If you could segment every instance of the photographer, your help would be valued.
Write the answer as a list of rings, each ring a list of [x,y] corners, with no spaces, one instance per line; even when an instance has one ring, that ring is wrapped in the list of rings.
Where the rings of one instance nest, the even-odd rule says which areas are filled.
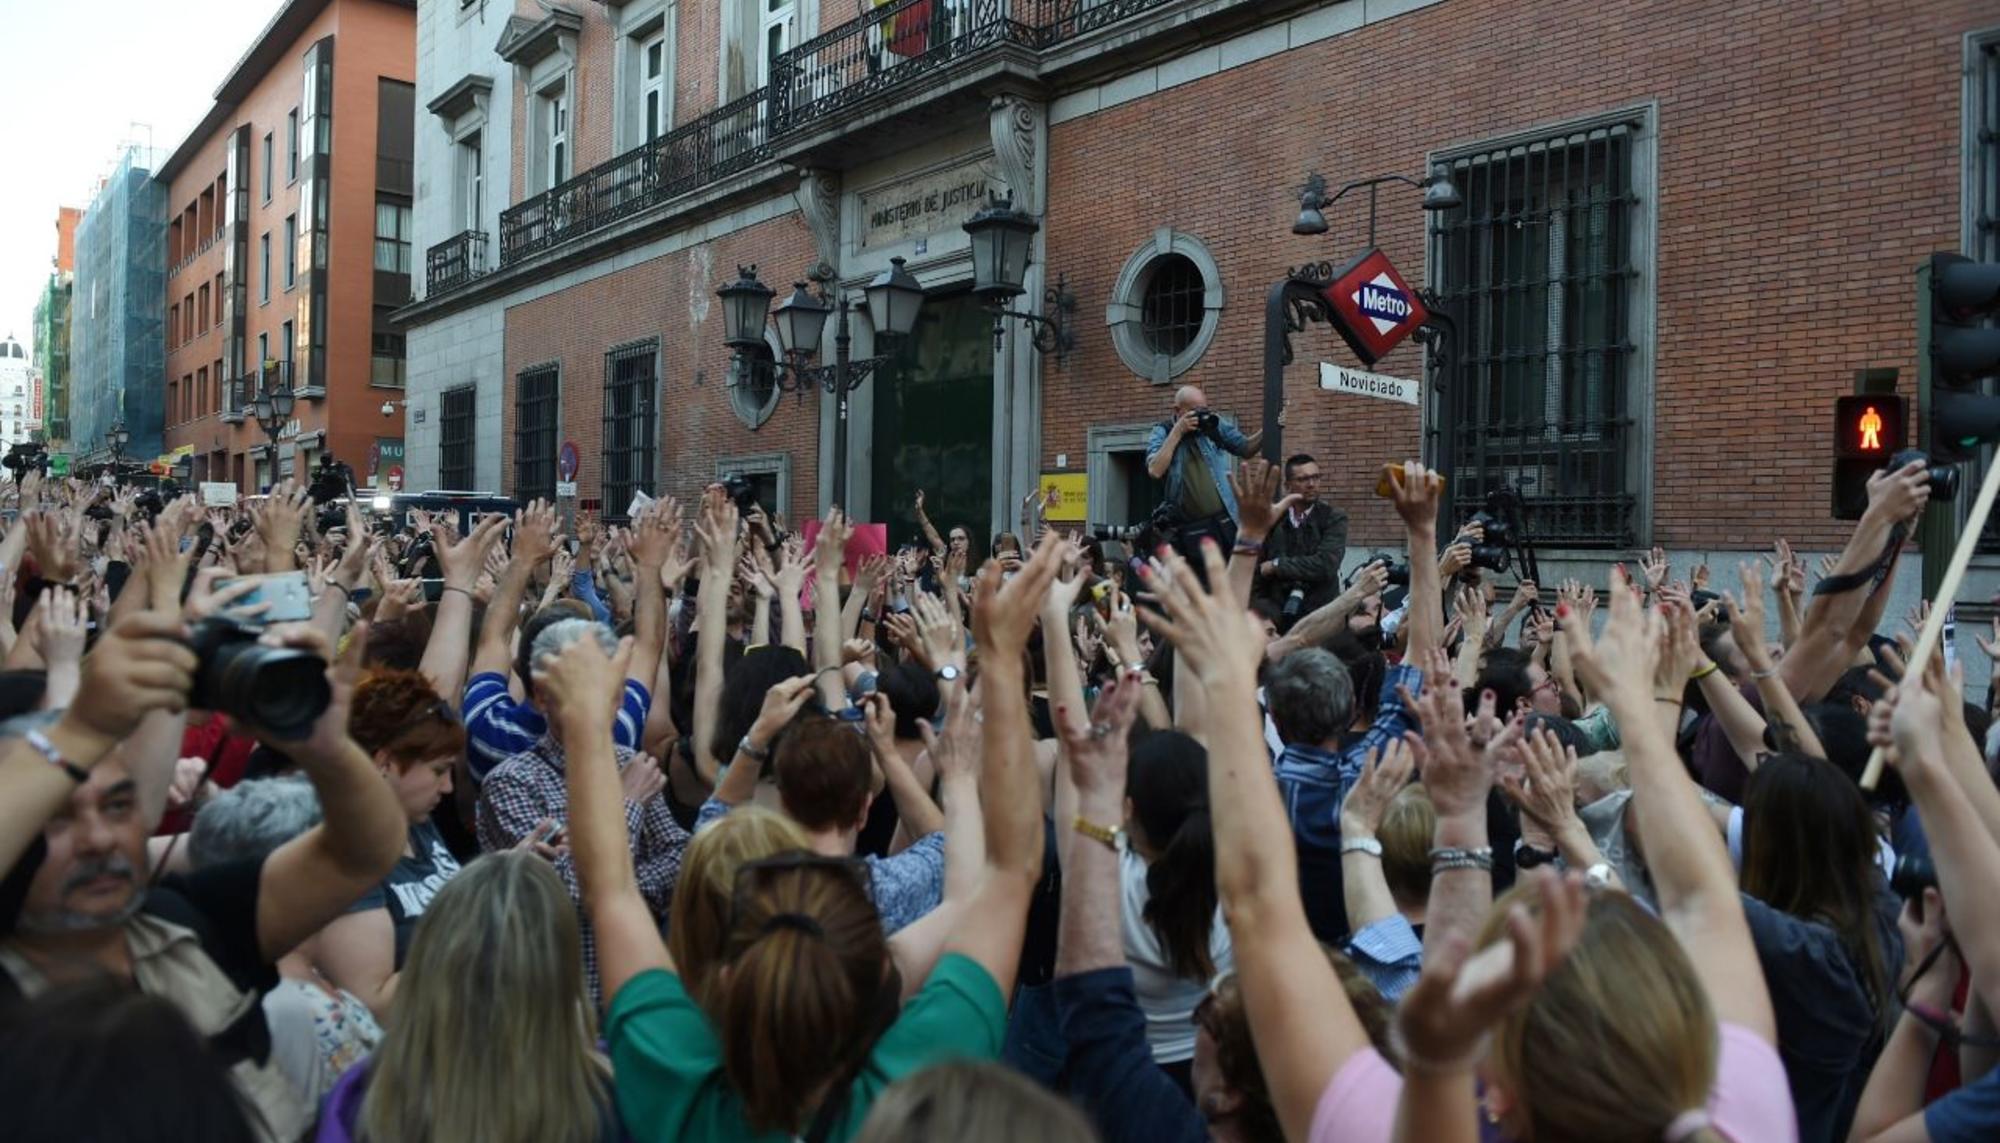
[[[1229,486],[1230,456],[1245,457],[1254,454],[1262,442],[1262,431],[1247,435],[1223,421],[1208,405],[1204,392],[1196,386],[1185,386],[1176,391],[1172,419],[1156,424],[1149,435],[1146,457],[1147,474],[1166,483],[1165,508],[1177,514],[1175,545],[1199,565],[1200,540],[1212,536],[1224,552],[1235,544],[1237,505]]]
[[[1300,499],[1279,521],[1264,542],[1263,557],[1257,565],[1254,597],[1267,600],[1281,608],[1283,628],[1330,600],[1340,590],[1339,575],[1346,548],[1348,515],[1318,498],[1320,470],[1313,456],[1300,452],[1285,461],[1285,492]]]

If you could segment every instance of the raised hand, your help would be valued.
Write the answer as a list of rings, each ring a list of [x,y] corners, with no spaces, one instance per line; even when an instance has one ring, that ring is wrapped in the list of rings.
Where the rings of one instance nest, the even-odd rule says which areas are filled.
[[[1238,503],[1239,537],[1254,542],[1263,540],[1284,516],[1302,498],[1294,493],[1273,501],[1281,485],[1281,469],[1260,458],[1247,458],[1242,462],[1240,474],[1233,473],[1227,478]]]
[[[630,637],[621,640],[615,652],[608,656],[595,637],[580,638],[555,654],[542,656],[530,666],[539,695],[545,699],[553,714],[575,725],[611,725],[621,702],[634,642]]]
[[[625,800],[635,805],[643,806],[661,793],[665,789],[666,777],[657,760],[649,754],[634,755],[621,771],[620,776],[621,787]]]
[[[835,507],[830,509],[816,538],[812,553],[816,576],[837,579],[840,573],[847,545],[854,532],[841,508]],[[862,590],[857,576],[855,590]]]
[[[655,575],[672,555],[674,544],[679,538],[682,521],[682,508],[674,497],[666,497],[647,506],[633,522],[627,546],[640,575]]]
[[[538,498],[516,513],[512,555],[514,562],[538,565],[552,555],[558,545],[558,521],[553,507],[545,500]]]
[[[1577,758],[1573,748],[1564,747],[1554,733],[1545,728],[1522,737],[1515,747],[1519,773],[1502,773],[1500,783],[1505,793],[1523,813],[1541,825],[1551,836],[1559,837],[1577,822],[1575,773]]]
[[[80,526],[75,515],[67,509],[40,510],[27,514],[26,521],[29,554],[41,571],[42,579],[53,582],[72,582],[82,570],[80,536]]]
[[[1421,695],[1412,695],[1405,687],[1401,692],[1405,705],[1417,715],[1422,731],[1421,739],[1410,742],[1419,768],[1439,819],[1482,812],[1495,777],[1484,753],[1474,747],[1457,689],[1447,685],[1426,686]],[[1440,649],[1425,667],[1426,678],[1441,681],[1450,678],[1449,657]]]
[[[949,664],[963,666],[965,654],[962,629],[942,602],[927,594],[919,594],[912,605],[915,618],[918,636],[923,645],[925,657],[935,670]]]
[[[1548,975],[1563,961],[1583,933],[1587,903],[1580,874],[1558,878],[1542,870],[1529,877],[1539,896],[1538,912],[1522,901],[1506,912],[1505,939],[1468,958],[1469,938],[1453,933],[1434,951],[1427,948],[1419,981],[1402,999],[1396,1014],[1396,1033],[1404,1048],[1405,1067],[1430,1075],[1473,1071],[1492,1026],[1510,1012],[1526,1006]]]
[[[1060,704],[1054,713],[1054,722],[1066,748],[1072,778],[1080,795],[1124,790],[1128,756],[1128,738],[1138,712],[1144,686],[1137,672],[1128,670],[1117,675],[1101,690],[1087,724],[1082,713]]]
[[[1642,608],[1621,570],[1613,568],[1609,615],[1603,630],[1594,637],[1577,612],[1566,607],[1558,608],[1558,626],[1570,641],[1573,666],[1580,681],[1594,694],[1604,696],[1617,695],[1635,707],[1651,701],[1653,682],[1666,623],[1658,612]],[[1684,670],[1672,693],[1677,696],[1687,674]],[[1682,620],[1692,629],[1691,616]],[[1686,614],[1676,607],[1676,614]]]
[[[730,578],[737,553],[738,510],[731,500],[718,494],[705,498],[701,519],[696,523],[696,534],[702,545],[702,581],[726,581]]]
[[[186,644],[188,632],[177,616],[148,611],[128,615],[101,637],[92,651],[82,662],[80,693],[90,695],[93,701],[70,705],[63,719],[109,743],[128,737],[145,715],[155,710],[178,712],[186,708],[198,661]]]
[[[1444,487],[1443,476],[1410,459],[1399,466],[1392,466],[1388,472],[1392,505],[1408,527],[1435,530],[1438,509]]]
[[[434,549],[446,585],[468,591],[474,586],[482,567],[495,558],[500,560],[504,569],[504,555],[496,545],[508,522],[503,514],[492,514],[479,521],[467,536],[449,545],[438,544]],[[376,575],[382,577],[386,568],[378,568]]]
[[[1409,783],[1415,767],[1414,756],[1408,741],[1400,737],[1371,752],[1358,779],[1342,802],[1339,811],[1340,834],[1343,839],[1376,837],[1390,803],[1401,789]]]
[[[45,590],[37,605],[40,615],[40,643],[43,656],[51,670],[80,663],[88,634],[89,604],[84,598],[63,587],[52,587]]]
[[[1638,562],[1645,590],[1650,594],[1658,591],[1669,573],[1669,562],[1663,548],[1656,546]]]
[[[1037,622],[1044,596],[1055,579],[1062,556],[1062,541],[1051,532],[1037,545],[1032,556],[1013,579],[1003,581],[996,561],[990,561],[982,568],[973,593],[973,632],[984,662],[985,655],[1019,656]]]
[[[1254,680],[1265,653],[1263,631],[1247,610],[1236,605],[1228,595],[1210,595],[1178,553],[1167,552],[1164,562],[1157,558],[1145,565],[1141,576],[1164,608],[1164,614],[1142,613],[1142,622],[1174,643],[1180,655],[1180,669],[1192,668],[1202,681],[1212,686],[1233,686]],[[1204,541],[1203,554],[1210,583],[1225,585],[1223,555],[1213,541]]]

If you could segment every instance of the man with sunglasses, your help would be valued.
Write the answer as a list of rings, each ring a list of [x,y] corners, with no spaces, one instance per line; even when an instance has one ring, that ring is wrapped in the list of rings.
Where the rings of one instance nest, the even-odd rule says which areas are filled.
[[[1285,493],[1299,497],[1263,541],[1264,549],[1257,567],[1255,598],[1269,600],[1281,610],[1280,630],[1332,599],[1340,591],[1340,571],[1347,543],[1348,514],[1319,499],[1320,469],[1313,455],[1299,452],[1286,460],[1284,472]]]

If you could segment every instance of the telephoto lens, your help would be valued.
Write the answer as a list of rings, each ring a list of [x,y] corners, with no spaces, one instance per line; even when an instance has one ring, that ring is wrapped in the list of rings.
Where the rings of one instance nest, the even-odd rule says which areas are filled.
[[[1891,887],[1898,897],[1905,900],[1920,898],[1925,889],[1938,887],[1937,872],[1932,861],[1925,855],[1906,853],[1898,855],[1891,877]]]

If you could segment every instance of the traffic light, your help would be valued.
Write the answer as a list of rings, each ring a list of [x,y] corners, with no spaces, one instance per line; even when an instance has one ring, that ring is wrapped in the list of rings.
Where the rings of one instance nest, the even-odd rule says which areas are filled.
[[[1870,476],[1885,466],[1891,456],[1903,449],[1906,441],[1908,398],[1891,394],[1868,394],[1837,397],[1835,415],[1835,471],[1833,483],[1833,516],[1838,519],[1859,519],[1868,505],[1867,483]]]
[[[1956,254],[1938,253],[1931,256],[1928,300],[1919,299],[1923,355],[1929,367],[1926,410],[1927,446],[1934,457],[1968,456],[1982,444],[2000,441],[2000,397],[1984,393],[1980,380],[2000,373],[2000,329],[1989,323],[2000,307],[2000,263],[1980,263]]]

